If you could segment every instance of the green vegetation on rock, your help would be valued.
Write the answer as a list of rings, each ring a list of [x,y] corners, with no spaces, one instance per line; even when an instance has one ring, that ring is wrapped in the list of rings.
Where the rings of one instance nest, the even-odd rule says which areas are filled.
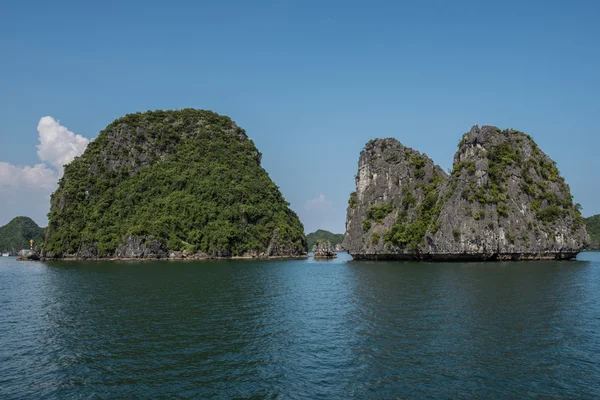
[[[319,229],[317,231],[307,234],[306,237],[308,244],[308,248],[312,249],[314,245],[323,240],[329,241],[332,247],[335,248],[337,245],[342,243],[344,239],[344,234],[335,234],[331,232],[324,230]]]
[[[377,232],[373,232],[371,236],[371,244],[374,245],[378,245],[380,240],[380,236]]]
[[[41,242],[43,235],[43,228],[40,228],[31,218],[20,216],[13,219],[7,224],[4,226],[0,227],[0,252],[8,252],[11,254],[15,254],[22,249],[28,249],[30,246],[30,240],[34,240],[36,246]]]
[[[352,192],[350,195],[348,202],[349,206],[352,208],[356,208],[357,205],[356,194],[357,196],[356,192]]]
[[[574,229],[580,227],[583,221],[579,210],[573,206],[569,189],[564,180],[560,175],[555,163],[546,157],[542,157],[537,145],[529,135],[511,129],[503,131],[496,128],[497,132],[504,134],[509,138],[507,142],[500,143],[490,148],[486,155],[488,164],[487,173],[489,180],[485,185],[477,186],[471,181],[469,188],[463,191],[462,197],[471,201],[478,201],[481,205],[494,204],[499,217],[508,217],[509,213],[507,188],[509,176],[506,171],[512,166],[519,168],[523,180],[520,184],[520,189],[532,198],[532,209],[542,223],[548,224],[568,215],[572,214],[574,219]],[[462,161],[455,164],[451,176],[454,180],[459,178],[464,169],[469,176],[475,174],[475,163],[471,161]],[[559,193],[550,190],[547,182],[557,182],[560,187]],[[527,158],[523,149],[526,144],[532,149]]]
[[[412,193],[408,187],[404,187],[402,199],[404,210],[415,206],[416,216],[415,220],[407,220],[407,215],[406,211],[399,213],[395,223],[386,233],[384,237],[385,242],[407,248],[410,250],[416,250],[423,242],[424,237],[428,230],[434,231],[438,229],[434,224],[438,217],[441,209],[440,198],[440,189],[444,181],[438,174],[434,174],[432,181],[427,184],[417,184],[416,186],[423,190],[424,200],[416,206],[416,198]]]
[[[261,155],[244,131],[229,118],[210,111],[186,109],[175,111],[158,111],[130,114],[114,121],[90,144],[84,154],[65,167],[65,173],[52,197],[47,240],[44,244],[45,251],[58,255],[78,253],[81,248],[95,248],[99,257],[112,255],[128,235],[157,239],[164,250],[206,254],[212,256],[231,256],[265,253],[274,235],[296,253],[306,252],[306,241],[301,223],[267,173],[260,165]]]
[[[591,217],[585,218],[585,224],[591,241],[594,248],[600,248],[600,213]]]
[[[369,206],[367,209],[366,216],[367,218],[376,222],[381,223],[386,216],[393,210],[393,206],[388,203],[384,204],[380,204]]]

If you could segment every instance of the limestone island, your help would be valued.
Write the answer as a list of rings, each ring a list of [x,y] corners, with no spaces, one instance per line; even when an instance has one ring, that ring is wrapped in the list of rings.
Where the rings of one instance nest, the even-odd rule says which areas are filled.
[[[184,109],[175,111],[152,111],[127,115],[112,122],[92,141],[83,154],[66,166],[58,188],[51,198],[49,222],[40,252],[41,259],[146,259],[261,258],[307,258],[307,244],[303,225],[261,165],[261,154],[244,131],[229,118],[210,111]]]
[[[0,228],[0,255],[5,256],[21,256],[18,250],[30,248],[32,244],[31,242],[33,239],[33,243],[38,244],[42,241],[44,229],[38,226],[31,218],[23,216],[19,216],[14,218],[8,223]]]
[[[367,143],[360,156],[356,178],[356,191],[351,194],[348,202],[345,238],[342,246],[356,259],[389,260],[538,260],[571,259],[583,250],[589,239],[579,205],[573,203],[569,187],[559,172],[554,161],[544,154],[529,135],[513,130],[502,130],[492,126],[474,127],[461,139],[454,157],[453,168],[449,176],[427,156],[404,146],[395,139],[376,139]]]
[[[312,250],[314,254],[314,259],[330,259],[337,258],[337,254],[328,240],[322,239],[317,241]]]

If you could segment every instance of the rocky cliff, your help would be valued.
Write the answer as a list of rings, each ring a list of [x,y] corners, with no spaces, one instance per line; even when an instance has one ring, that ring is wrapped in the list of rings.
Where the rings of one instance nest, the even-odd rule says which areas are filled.
[[[573,204],[569,188],[551,159],[541,151],[529,135],[513,130],[503,130],[489,126],[475,127],[463,136],[454,159],[452,174],[448,176],[426,156],[405,147],[393,139],[379,139],[369,142],[361,153],[356,181],[357,191],[351,194],[348,207],[344,247],[357,259],[430,259],[434,260],[557,259],[571,258],[581,251],[588,239],[579,208]]]
[[[84,154],[65,167],[65,172],[57,190],[52,196],[48,227],[43,246],[43,256],[47,258],[176,258],[245,257],[289,257],[306,255],[307,246],[301,223],[261,165],[261,155],[244,131],[228,118],[209,111],[186,109],[175,111],[159,111],[131,114],[114,121],[89,145]]]

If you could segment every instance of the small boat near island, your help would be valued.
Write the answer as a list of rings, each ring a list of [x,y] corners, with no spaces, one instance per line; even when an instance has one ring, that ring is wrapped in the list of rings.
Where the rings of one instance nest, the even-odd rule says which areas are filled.
[[[9,257],[9,253],[1,253],[1,256],[5,257]]]

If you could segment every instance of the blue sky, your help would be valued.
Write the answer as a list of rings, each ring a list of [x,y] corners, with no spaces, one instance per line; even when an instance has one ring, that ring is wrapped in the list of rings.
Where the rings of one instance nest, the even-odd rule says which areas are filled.
[[[348,194],[353,190],[359,152],[367,141],[376,137],[392,137],[429,155],[446,170],[450,166],[459,138],[475,124],[517,129],[531,134],[545,152],[557,162],[585,216],[600,213],[599,154],[600,76],[600,3],[557,1],[369,1],[174,1],[105,1],[92,3],[77,1],[19,1],[0,8],[0,159],[9,175],[22,173],[22,168],[42,163],[55,171],[57,153],[42,160],[36,147],[43,133],[36,130],[41,117],[50,116],[75,134],[91,139],[114,119],[127,113],[152,109],[203,108],[226,114],[244,128],[263,154],[263,165],[310,231],[320,228],[343,232]],[[44,225],[49,189],[0,182],[0,225],[18,214],[29,215]]]

